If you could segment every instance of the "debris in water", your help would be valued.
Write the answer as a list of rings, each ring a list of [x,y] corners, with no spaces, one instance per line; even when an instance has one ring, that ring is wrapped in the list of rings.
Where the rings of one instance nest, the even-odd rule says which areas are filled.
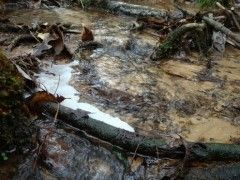
[[[58,77],[60,74],[60,79],[59,86],[56,94],[69,98],[63,101],[61,105],[71,108],[75,110],[79,109],[90,112],[89,113],[89,117],[103,122],[110,125],[114,126],[118,128],[124,129],[131,132],[134,132],[134,128],[125,122],[121,121],[119,118],[110,116],[110,115],[105,113],[101,111],[91,104],[79,102],[79,95],[78,97],[79,92],[72,86],[69,83],[71,79],[73,70],[72,66],[74,66],[79,65],[77,61],[70,62],[72,63],[59,65],[53,64],[52,67],[50,62],[44,62],[48,65],[43,68],[44,71],[41,72],[37,80],[47,88],[48,92],[53,93],[55,92],[56,86],[58,83]]]

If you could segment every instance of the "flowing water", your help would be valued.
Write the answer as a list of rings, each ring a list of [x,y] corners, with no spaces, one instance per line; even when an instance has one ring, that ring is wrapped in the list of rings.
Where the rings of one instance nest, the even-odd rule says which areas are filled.
[[[48,77],[43,78],[46,74],[53,73],[66,80],[63,75],[66,71],[70,72],[63,87],[59,86],[58,93],[68,97],[68,95],[73,99],[62,104],[74,108],[81,108],[85,105],[92,106],[85,109],[93,113],[93,117],[99,120],[96,111],[103,114],[113,120],[118,119],[111,124],[123,128],[122,124],[117,124],[123,121],[131,126],[137,131],[144,134],[157,136],[159,133],[178,134],[190,141],[232,143],[240,137],[240,114],[239,110],[240,96],[240,52],[229,46],[224,55],[214,57],[210,69],[197,53],[192,53],[187,60],[179,59],[170,59],[164,62],[151,62],[148,58],[151,54],[153,49],[158,41],[157,37],[147,31],[137,32],[130,31],[132,24],[137,18],[122,16],[116,16],[96,11],[84,11],[77,9],[65,9],[61,8],[49,10],[24,10],[12,12],[7,16],[15,23],[24,23],[30,25],[38,22],[59,23],[71,23],[77,30],[82,30],[82,25],[90,27],[93,31],[96,41],[104,46],[94,50],[79,50],[77,57],[74,61],[65,63],[66,70],[60,62],[50,68],[43,67],[38,79],[43,84],[52,91],[57,85],[57,81]],[[44,163],[48,170],[37,170],[34,174],[39,173],[42,177],[55,178],[64,178],[71,174],[73,179],[81,178],[102,179],[118,179],[123,176],[127,178],[149,177],[160,178],[156,166],[149,166],[146,170],[142,165],[138,166],[136,173],[128,174],[124,169],[124,164],[108,151],[101,148],[92,146],[89,142],[68,132],[57,130],[57,134],[51,134],[47,144],[52,145],[47,147],[45,154],[48,158]],[[66,43],[70,49],[76,51],[81,38],[80,35],[66,35]],[[32,52],[29,46],[14,49],[11,56]],[[22,166],[18,177],[24,178],[26,167],[30,160]],[[74,173],[78,172],[78,167],[82,170],[81,177],[73,177]],[[43,128],[39,136],[43,139],[47,132]],[[65,86],[70,89],[62,91]],[[41,121],[39,125],[44,126]],[[82,168],[81,162],[85,164]]]

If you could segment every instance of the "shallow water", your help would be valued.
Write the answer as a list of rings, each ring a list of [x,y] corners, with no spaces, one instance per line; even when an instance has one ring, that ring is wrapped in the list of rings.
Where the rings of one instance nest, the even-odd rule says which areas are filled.
[[[78,30],[82,30],[83,24],[91,28],[95,36],[95,40],[101,43],[103,47],[91,51],[87,50],[80,50],[77,54],[77,61],[56,62],[51,69],[57,75],[61,75],[63,85],[56,92],[72,99],[62,103],[66,106],[85,109],[88,104],[87,110],[91,112],[96,111],[105,113],[112,117],[116,117],[117,123],[111,122],[117,127],[120,119],[129,124],[138,132],[156,136],[161,133],[172,134],[178,134],[190,141],[231,143],[240,138],[240,114],[239,109],[240,95],[240,52],[228,46],[225,55],[213,57],[212,67],[208,69],[205,61],[201,60],[197,53],[192,53],[187,60],[171,59],[165,62],[151,62],[148,58],[156,44],[158,39],[147,32],[130,32],[131,25],[136,19],[131,17],[111,15],[96,11],[90,12],[77,9],[66,9],[60,8],[51,10],[24,10],[13,12],[7,15],[16,23],[22,23],[31,24],[39,21],[51,23],[70,23]],[[160,179],[164,168],[161,169],[161,163],[171,165],[171,163],[162,162],[146,168],[144,165],[137,166],[137,171],[128,174],[124,166],[124,162],[105,149],[96,147],[83,138],[77,138],[72,132],[67,132],[61,129],[54,129],[56,132],[50,134],[44,153],[47,157],[42,167],[47,167],[33,173],[36,177],[38,172],[42,177],[53,178],[64,178],[70,175],[74,178],[80,178],[111,179],[111,177],[123,177],[127,179],[151,178]],[[58,82],[57,76],[50,81],[46,75],[46,67],[39,79],[49,90],[54,92]],[[65,43],[75,52],[80,41],[80,35],[66,35]],[[21,46],[14,49],[10,55],[14,56],[32,51],[32,46]],[[26,171],[33,162],[29,160],[21,165],[19,177],[23,178]],[[40,133],[40,138],[42,142],[46,132],[43,128]],[[79,170],[81,166],[82,177],[74,177]],[[94,118],[100,118],[96,112]],[[41,126],[49,126],[41,122]],[[64,74],[68,77],[63,78]]]
[[[200,58],[195,52],[190,56],[188,61],[172,59],[160,64],[148,61],[148,58],[157,42],[157,38],[148,33],[142,32],[130,32],[131,23],[137,19],[131,17],[123,16],[116,16],[94,11],[88,12],[77,9],[73,10],[60,8],[51,10],[33,10],[17,11],[10,14],[9,17],[17,23],[25,23],[30,24],[38,21],[52,23],[58,22],[65,23],[70,23],[81,31],[82,25],[89,26],[93,31],[95,36],[95,40],[103,44],[103,47],[92,51],[83,51],[78,54],[80,61],[75,73],[72,78],[71,83],[80,94],[80,100],[87,103],[94,104],[103,111],[110,113],[113,116],[117,117],[135,127],[152,134],[159,132],[180,134],[188,140],[194,140],[225,142],[230,142],[231,137],[238,138],[240,135],[240,129],[237,125],[236,120],[239,116],[239,112],[231,107],[232,100],[239,99],[240,86],[239,88],[239,77],[240,73],[239,66],[239,51],[229,47],[223,57],[216,56],[215,60],[211,69],[206,69],[206,62],[200,60]],[[79,35],[69,36],[65,43],[71,47],[76,49],[77,43],[81,40]],[[226,133],[216,133],[221,131],[225,129]],[[20,51],[17,47],[15,52]],[[209,127],[206,133],[206,127]],[[28,18],[31,15],[32,19]]]

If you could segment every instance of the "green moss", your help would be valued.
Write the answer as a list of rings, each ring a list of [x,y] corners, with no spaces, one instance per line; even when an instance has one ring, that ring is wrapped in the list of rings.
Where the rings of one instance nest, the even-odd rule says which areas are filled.
[[[29,133],[28,129],[26,125],[26,119],[22,110],[23,92],[24,82],[14,65],[3,53],[0,49],[0,72],[1,70],[0,77],[0,152],[5,150],[11,145],[16,145],[20,147],[23,143],[21,143],[23,139],[27,139]]]

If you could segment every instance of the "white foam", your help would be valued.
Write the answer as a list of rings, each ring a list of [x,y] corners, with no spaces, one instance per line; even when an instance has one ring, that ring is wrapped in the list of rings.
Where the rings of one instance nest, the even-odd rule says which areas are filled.
[[[63,101],[61,104],[67,107],[71,108],[75,110],[77,109],[81,109],[89,112],[89,116],[94,119],[100,121],[118,128],[124,129],[131,132],[134,132],[134,128],[125,122],[121,121],[120,119],[116,117],[112,117],[112,116],[101,111],[99,109],[92,105],[87,103],[83,103],[79,102],[79,95],[78,97],[79,92],[72,86],[69,83],[71,79],[73,69],[72,66],[78,65],[78,61],[74,61],[68,64],[61,64],[57,65],[53,64],[51,66],[50,62],[45,62],[47,66],[43,67],[43,71],[39,74],[37,81],[44,85],[50,93],[54,93],[56,89],[59,80],[59,85],[56,93],[65,97],[66,98],[70,98]],[[60,76],[60,82],[59,79],[59,74]]]

